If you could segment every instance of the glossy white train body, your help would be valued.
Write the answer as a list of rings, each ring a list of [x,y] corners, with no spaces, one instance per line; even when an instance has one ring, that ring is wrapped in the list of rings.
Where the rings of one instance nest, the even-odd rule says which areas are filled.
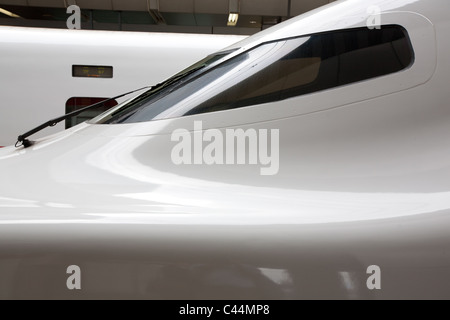
[[[229,48],[231,53],[209,71],[199,70],[188,76],[180,88],[185,88],[218,71],[219,79],[209,81],[185,99],[168,106],[149,121],[128,121],[140,113],[124,115],[125,123],[110,124],[123,106],[97,119],[39,141],[29,148],[6,148],[0,152],[0,298],[77,298],[286,299],[319,298],[358,299],[450,298],[450,112],[449,5],[447,0],[347,1],[337,2],[281,24],[247,39]],[[222,110],[217,104],[206,113],[178,116],[179,112],[194,105],[210,92],[230,87],[290,46],[293,40],[301,44],[311,43],[311,49],[304,49],[312,56],[301,61],[309,67],[304,80],[306,90],[319,83],[323,68],[331,68],[338,60],[339,70],[352,70],[351,74],[339,74],[339,85],[280,99],[292,91],[260,97],[265,102]],[[218,136],[232,129],[279,132],[279,171],[272,175],[261,175],[261,165],[193,164],[175,164],[172,155],[177,142],[174,132],[202,140],[209,129]],[[333,38],[337,50],[347,52],[338,39],[348,39],[356,29],[359,36],[352,38],[364,48],[339,55],[337,60],[315,58],[326,54],[319,44]],[[79,265],[81,272],[81,290],[69,290],[66,285],[68,266]],[[374,5],[381,9],[381,31],[367,29],[368,7]],[[385,68],[391,53],[395,53],[399,70],[360,81],[352,81]],[[398,35],[399,41],[387,41],[389,30]],[[155,102],[176,98],[179,89]],[[371,41],[380,41],[388,45],[367,47]],[[366,58],[376,66],[359,63]],[[225,69],[236,61],[237,69]],[[200,123],[203,129],[192,132]]]
[[[79,97],[108,98],[133,89],[156,84],[211,53],[245,38],[241,36],[124,32],[95,31],[87,30],[66,30],[35,28],[7,27],[1,26],[0,31],[0,97],[0,147],[13,144],[19,133],[44,121],[66,113],[66,103],[70,98]],[[72,65],[103,66],[113,66],[113,78],[88,78],[72,77]],[[63,123],[47,132],[59,132],[65,128]]]

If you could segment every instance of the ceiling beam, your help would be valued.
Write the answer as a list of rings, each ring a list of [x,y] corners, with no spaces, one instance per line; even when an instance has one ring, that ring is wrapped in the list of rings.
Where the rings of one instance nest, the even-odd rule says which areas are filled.
[[[155,22],[155,23],[159,25],[164,25],[167,23],[166,22],[163,16],[161,15],[160,10],[160,0],[147,0],[148,7],[148,11]]]

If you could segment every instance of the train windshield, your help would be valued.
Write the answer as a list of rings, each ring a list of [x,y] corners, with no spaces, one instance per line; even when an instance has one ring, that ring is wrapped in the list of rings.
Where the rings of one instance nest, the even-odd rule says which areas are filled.
[[[413,62],[414,55],[406,30],[399,26],[384,26],[380,29],[359,28],[335,31],[308,36],[281,40],[262,44],[245,52],[228,58],[226,54],[211,56],[176,75],[161,85],[117,109],[97,118],[96,123],[114,124],[119,123],[131,123],[179,117],[210,112],[222,111],[277,101],[373,78],[400,71],[410,66]]]

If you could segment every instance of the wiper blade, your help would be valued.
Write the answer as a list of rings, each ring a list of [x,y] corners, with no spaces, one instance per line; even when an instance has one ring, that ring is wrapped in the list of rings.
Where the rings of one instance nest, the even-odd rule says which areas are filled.
[[[205,65],[201,65],[197,67],[180,74],[174,76],[165,81],[154,86],[152,89],[161,89],[166,87],[184,78],[205,67]]]
[[[141,88],[110,98],[104,100],[94,104],[87,106],[83,108],[69,113],[57,118],[48,121],[27,132],[23,134],[18,136],[18,140],[14,146],[19,147],[22,145],[26,148],[34,144],[34,142],[27,139],[30,136],[48,127],[54,126],[60,122],[67,119],[78,115],[87,110],[95,108],[100,106],[108,102],[131,94],[145,89],[155,88],[151,86]]]
[[[183,73],[181,73],[170,78],[169,79],[155,85],[155,86],[151,87],[151,90],[141,95],[137,101],[133,101],[134,104],[139,101],[143,101],[149,97],[159,92],[163,89],[175,83],[188,76],[205,67],[205,65],[201,65],[187,71]],[[127,112],[130,106],[124,106],[124,107],[117,110],[109,116],[113,117],[123,112]],[[127,114],[127,117],[129,117],[133,114]],[[134,113],[136,110],[132,112]]]

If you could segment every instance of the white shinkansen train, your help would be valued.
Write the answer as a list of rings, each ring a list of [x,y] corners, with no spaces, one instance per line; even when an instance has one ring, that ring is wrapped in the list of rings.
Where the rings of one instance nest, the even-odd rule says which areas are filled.
[[[43,299],[333,299],[450,299],[450,89],[449,0],[341,0],[284,22],[215,53],[160,84],[88,121],[56,134],[36,140],[34,134],[48,124],[21,134],[17,146],[0,149],[0,299],[38,298]]]
[[[124,32],[30,28],[0,26],[0,147],[13,144],[19,133],[47,119],[53,118],[104,99],[115,96],[125,91],[159,83],[177,72],[209,54],[244,38],[243,36]],[[57,132],[83,121],[101,112],[100,108],[63,122],[45,133]],[[121,101],[112,101],[103,107],[103,111]]]

